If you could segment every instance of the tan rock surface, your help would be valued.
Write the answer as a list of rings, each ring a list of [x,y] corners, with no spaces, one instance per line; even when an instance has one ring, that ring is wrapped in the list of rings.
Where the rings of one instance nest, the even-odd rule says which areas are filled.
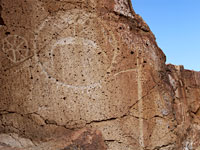
[[[185,70],[183,66],[178,66],[168,65],[168,72],[170,80],[171,85],[172,85],[175,92],[174,105],[174,110],[175,116],[177,123],[177,128],[178,142],[179,146],[183,148],[184,149],[199,149],[200,147],[200,142],[199,138],[200,132],[200,101],[200,72],[191,71],[189,70]]]
[[[73,132],[72,133],[67,135],[68,136],[64,135],[62,137],[42,143],[33,143],[28,139],[21,138],[17,136],[14,134],[5,135],[5,134],[0,135],[0,142],[1,140],[0,146],[0,150],[39,150],[76,150],[74,149],[79,150],[85,149],[90,150],[96,149],[97,150],[105,150],[106,148],[106,146],[102,137],[101,133],[98,131],[92,131],[89,129],[81,129],[81,130]]]
[[[199,100],[200,73],[188,71],[172,65],[165,65],[165,56],[157,45],[153,34],[142,18],[133,11],[129,0],[45,0],[1,0],[0,19],[4,20],[0,27],[0,35],[1,39],[0,50],[0,130],[0,145],[5,149],[9,149],[9,146],[24,149],[51,150],[62,149],[69,150],[74,149],[89,150],[97,149],[102,150],[106,149],[111,150],[183,150],[198,149],[199,143]],[[32,142],[33,146],[21,145],[21,147],[16,145],[20,140]],[[12,145],[14,139],[10,135],[17,135],[17,142]],[[73,139],[73,134],[82,134]]]

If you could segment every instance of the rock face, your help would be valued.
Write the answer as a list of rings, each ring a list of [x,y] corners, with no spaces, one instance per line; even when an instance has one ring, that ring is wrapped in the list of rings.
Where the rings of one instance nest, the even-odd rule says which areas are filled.
[[[188,70],[184,70],[183,66],[178,66],[168,65],[168,73],[169,79],[174,91],[174,99],[173,101],[175,118],[177,123],[177,136],[179,137],[177,143],[181,148],[181,145],[185,149],[196,149],[200,150],[200,142],[199,138],[200,132],[200,100],[200,72],[196,72]]]
[[[156,43],[154,35],[141,17],[134,12],[130,0],[30,0],[0,0],[0,35],[1,39],[0,50],[0,130],[0,149],[7,150],[15,149],[38,150],[107,150],[200,150],[200,143],[199,139],[200,133],[200,73],[187,70],[180,66],[165,65],[165,56]]]
[[[42,143],[42,144],[35,143],[31,141],[28,139],[21,138],[14,134],[8,134],[10,135],[2,134],[0,136],[0,142],[1,140],[0,146],[0,150],[6,150],[4,149],[13,150],[60,150],[106,150],[106,146],[102,137],[101,133],[98,131],[92,131],[89,129],[84,129],[77,131],[62,137],[63,138],[57,138],[57,139]]]

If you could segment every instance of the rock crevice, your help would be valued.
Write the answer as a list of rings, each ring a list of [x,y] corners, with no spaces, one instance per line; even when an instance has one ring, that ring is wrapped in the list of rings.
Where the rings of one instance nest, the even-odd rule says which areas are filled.
[[[1,0],[0,2],[0,25],[5,25],[4,21],[1,15],[2,8],[1,4]]]

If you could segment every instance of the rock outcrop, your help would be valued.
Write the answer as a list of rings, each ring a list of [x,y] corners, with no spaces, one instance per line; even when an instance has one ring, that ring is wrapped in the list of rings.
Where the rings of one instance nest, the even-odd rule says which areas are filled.
[[[0,50],[0,134],[0,149],[5,150],[52,150],[102,150],[106,149],[113,150],[200,150],[200,144],[200,124],[199,120],[200,110],[200,73],[187,70],[180,66],[166,65],[165,55],[156,43],[155,37],[141,17],[133,11],[130,0],[29,0],[0,0],[0,35],[1,39]]]
[[[199,150],[200,148],[200,142],[199,138],[200,132],[200,100],[200,72],[190,71],[191,70],[186,70],[181,66],[168,65],[168,74],[170,82],[173,88],[174,94],[173,106],[174,110],[175,117],[177,124],[177,134],[178,138],[177,143],[180,147],[184,147],[185,150],[191,150],[195,149]]]

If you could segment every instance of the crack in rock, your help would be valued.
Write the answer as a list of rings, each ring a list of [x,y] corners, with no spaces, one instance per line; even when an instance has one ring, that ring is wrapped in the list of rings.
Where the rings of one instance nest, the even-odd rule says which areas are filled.
[[[4,26],[5,25],[4,21],[1,15],[2,10],[1,1],[1,0],[0,1],[0,27],[1,25]]]

